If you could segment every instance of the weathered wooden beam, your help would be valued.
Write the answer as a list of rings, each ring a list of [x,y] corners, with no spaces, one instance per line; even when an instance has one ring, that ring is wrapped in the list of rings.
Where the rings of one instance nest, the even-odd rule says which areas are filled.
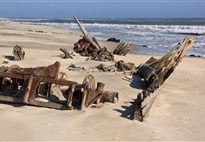
[[[83,34],[85,39],[91,43],[95,48],[100,49],[101,48],[98,43],[96,44],[91,37],[87,32],[85,29],[76,17],[74,17],[74,18],[78,25]],[[95,38],[95,40],[96,40],[96,39]]]
[[[68,59],[66,58],[70,58],[73,59],[72,54],[68,52],[65,48],[60,48],[61,51],[65,54],[63,58]]]
[[[157,96],[158,92],[159,89],[155,90],[154,92],[150,92],[144,91],[141,93],[139,93],[137,98],[134,103],[134,119],[142,122],[147,117],[152,106]]]

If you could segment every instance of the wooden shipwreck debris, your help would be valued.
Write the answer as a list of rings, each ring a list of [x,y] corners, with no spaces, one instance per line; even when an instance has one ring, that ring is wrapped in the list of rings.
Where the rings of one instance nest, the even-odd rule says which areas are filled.
[[[83,34],[83,37],[78,42],[74,44],[74,46],[73,50],[77,53],[78,53],[82,56],[87,56],[91,57],[92,60],[105,61],[113,61],[114,59],[113,53],[108,49],[105,47],[101,47],[98,42],[95,38],[90,36],[82,25],[76,17],[74,17],[74,18],[80,29]]]
[[[17,45],[13,48],[13,52],[12,52],[14,56],[14,60],[17,61],[23,60],[25,55],[25,50],[24,52],[22,46]]]
[[[114,54],[119,55],[125,56],[130,50],[131,48],[131,44],[126,42],[121,42],[116,48],[113,52]]]
[[[105,72],[117,72],[115,71],[127,73],[129,72],[131,74],[132,74],[136,72],[136,68],[134,63],[129,62],[127,63],[122,60],[121,60],[117,62],[113,65],[107,66],[103,64],[101,64],[95,67],[100,71]]]
[[[70,71],[85,71],[85,68],[83,67],[79,67],[74,64],[71,63],[66,69],[68,69]]]
[[[147,87],[146,89],[141,92],[143,93],[139,93],[137,99],[135,100],[134,107],[134,119],[136,119],[140,121],[143,121],[148,114],[157,95],[158,90],[160,87],[164,82],[171,74],[179,63],[183,58],[187,52],[191,47],[194,41],[191,37],[186,37],[182,43],[183,44],[177,44],[175,48],[174,48],[160,59],[156,59],[152,57],[144,64],[140,65],[138,68],[138,72],[137,72],[145,82]]]
[[[60,48],[60,50],[64,53],[64,57],[62,58],[67,59],[68,58],[73,59],[73,56],[75,56],[73,52],[69,53],[68,50],[67,50],[64,48]]]
[[[74,108],[78,109],[88,107],[94,103],[105,102],[105,101],[110,102],[116,102],[113,100],[118,100],[118,92],[114,92],[104,91],[104,84],[100,82],[97,83],[97,87],[95,87],[95,78],[91,75],[87,75],[84,80],[82,84],[80,84],[74,81],[67,80],[64,76],[66,74],[59,73],[60,65],[59,61],[47,67],[25,68],[20,68],[19,66],[3,67],[5,66],[0,67],[0,101],[7,102],[17,103],[36,106],[52,108],[57,109],[68,109],[70,110]]]

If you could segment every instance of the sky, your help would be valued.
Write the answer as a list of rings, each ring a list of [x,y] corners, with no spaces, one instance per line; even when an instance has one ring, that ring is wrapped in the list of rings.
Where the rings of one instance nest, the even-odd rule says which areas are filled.
[[[205,0],[0,0],[0,17],[20,17],[24,18],[26,17],[31,18],[35,17],[38,18],[70,18],[76,16],[82,18],[205,18]]]

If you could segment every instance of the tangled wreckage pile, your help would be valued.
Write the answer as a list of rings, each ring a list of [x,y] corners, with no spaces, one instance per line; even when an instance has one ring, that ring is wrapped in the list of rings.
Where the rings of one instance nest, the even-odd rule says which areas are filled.
[[[83,109],[84,107],[88,107],[94,103],[96,104],[102,102],[110,102],[114,103],[114,102],[118,101],[118,92],[114,92],[104,91],[104,84],[100,82],[97,83],[97,87],[95,87],[95,78],[91,75],[87,75],[84,80],[82,84],[72,81],[62,79],[58,79],[61,74],[59,72],[60,67],[60,63],[57,62],[47,67],[27,68],[21,68],[16,65],[9,67],[3,67],[5,66],[0,67],[0,101],[18,103],[31,105],[51,108],[58,109],[68,109],[72,110],[74,108],[79,109]],[[59,95],[63,95],[60,98]]]
[[[91,60],[102,61],[114,61],[114,56],[113,54],[123,55],[125,56],[129,51],[131,47],[131,45],[130,43],[122,42],[118,45],[114,51],[115,52],[111,52],[107,47],[101,47],[99,43],[98,42],[95,37],[91,37],[87,32],[85,29],[76,17],[74,17],[74,18],[78,25],[80,29],[83,34],[83,37],[78,42],[74,44],[74,46],[73,50],[77,53],[78,53],[82,56],[86,56],[91,57]]]

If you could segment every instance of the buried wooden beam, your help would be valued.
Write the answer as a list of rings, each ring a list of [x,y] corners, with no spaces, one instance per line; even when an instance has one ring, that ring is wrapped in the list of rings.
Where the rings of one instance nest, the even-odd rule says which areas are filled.
[[[144,121],[144,120],[148,115],[151,108],[157,96],[159,89],[158,89],[153,92],[148,92],[144,90],[142,93],[139,93],[137,99],[135,100],[134,107],[134,113],[133,115],[135,120]]]
[[[159,89],[164,82],[173,72],[176,67],[183,58],[187,52],[191,47],[194,41],[192,37],[186,37],[182,43],[183,44],[178,44],[169,52],[161,58],[159,59],[158,60],[152,57],[144,64],[140,65],[138,68],[138,75],[140,75],[145,82],[147,86],[147,88],[140,93],[138,95],[136,101],[135,99],[134,107],[133,118],[139,120],[139,121],[143,121],[148,114],[152,106],[157,95]]]

